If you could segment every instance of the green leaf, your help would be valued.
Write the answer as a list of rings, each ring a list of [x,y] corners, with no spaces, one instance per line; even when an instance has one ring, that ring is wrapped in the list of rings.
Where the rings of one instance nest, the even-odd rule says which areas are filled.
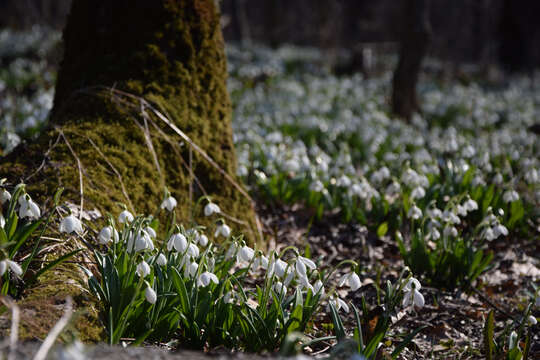
[[[341,319],[333,303],[329,301],[329,305],[331,312],[331,317],[334,327],[334,331],[338,342],[346,338],[346,335],[344,327]]]
[[[42,220],[37,221],[26,225],[16,231],[11,240],[16,243],[14,247],[10,250],[9,255],[10,259],[14,257],[18,250],[28,239],[31,235],[41,224]]]
[[[420,331],[427,327],[427,325],[418,328],[408,335],[405,338],[402,342],[400,342],[391,355],[392,359],[396,359],[398,356],[403,350],[413,339]]]
[[[385,236],[388,230],[388,224],[387,222],[383,222],[382,225],[381,223],[377,229],[377,234],[379,238]]]
[[[29,282],[32,282],[38,279],[41,275],[47,271],[52,269],[75,255],[80,252],[84,250],[82,249],[78,249],[64,255],[49,263],[38,271],[32,278]]]

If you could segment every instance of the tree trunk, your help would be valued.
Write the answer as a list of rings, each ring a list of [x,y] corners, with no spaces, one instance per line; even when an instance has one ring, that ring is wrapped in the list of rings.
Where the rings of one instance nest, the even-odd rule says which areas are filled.
[[[431,34],[431,30],[429,20],[429,0],[408,0],[404,3],[405,25],[400,47],[399,59],[397,67],[394,73],[393,81],[392,108],[394,114],[409,121],[414,112],[420,112],[420,108],[416,96],[416,88],[422,61],[427,51]]]
[[[14,184],[23,181],[31,195],[42,202],[50,199],[59,185],[66,188],[62,200],[82,205],[85,210],[97,209],[117,215],[121,210],[117,203],[123,203],[134,213],[154,214],[162,199],[165,185],[178,200],[177,217],[187,225],[193,213],[197,220],[202,219],[200,206],[195,209],[195,202],[202,194],[208,194],[229,217],[228,224],[253,240],[254,214],[246,194],[235,182],[235,157],[231,127],[231,107],[226,88],[226,62],[219,14],[215,0],[74,0],[64,33],[65,52],[58,77],[53,109],[48,127],[35,142],[17,148],[0,162],[0,174]],[[146,99],[214,160],[214,165],[206,159],[191,145],[137,98],[121,95],[119,90]],[[60,299],[69,293],[77,297],[77,291],[68,290],[55,292]],[[65,275],[70,269],[61,268]]]

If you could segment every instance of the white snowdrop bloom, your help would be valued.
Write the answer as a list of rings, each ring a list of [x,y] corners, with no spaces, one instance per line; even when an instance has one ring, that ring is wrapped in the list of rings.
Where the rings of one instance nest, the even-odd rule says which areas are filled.
[[[462,153],[465,158],[469,158],[473,157],[476,153],[476,151],[473,146],[469,145],[463,149]]]
[[[320,180],[316,180],[310,184],[309,189],[310,191],[317,192],[322,192],[325,188],[323,184]]]
[[[9,259],[5,259],[1,261],[0,262],[0,276],[3,276],[7,269],[10,269],[15,275],[20,276],[22,275],[23,271],[19,264]]]
[[[224,237],[224,238],[228,238],[231,234],[231,228],[227,225],[225,223],[221,223],[223,224],[218,225],[214,234],[214,237],[218,237],[220,235]]]
[[[496,237],[493,230],[491,227],[487,227],[483,232],[483,238],[484,238],[489,241],[491,241],[497,238],[497,235]]]
[[[431,228],[428,234],[428,237],[433,240],[437,240],[440,239],[441,235],[438,229],[434,227],[432,228]]]
[[[111,226],[106,226],[99,232],[98,236],[98,240],[100,244],[106,244],[110,242],[111,240],[115,242],[116,244],[119,240],[119,235],[117,231]]]
[[[199,275],[198,279],[197,280],[197,286],[200,287],[204,287],[209,286],[210,282],[214,282],[216,284],[220,283],[216,275],[210,272],[206,271]]]
[[[172,235],[171,236],[168,241],[167,246],[168,251],[170,251],[174,248],[177,252],[183,253],[187,248],[188,247],[188,243],[186,238],[183,234],[177,233],[176,233]]]
[[[324,296],[325,292],[324,286],[323,282],[319,279],[320,280],[317,280],[313,286],[313,293],[316,294],[320,294],[321,297]]]
[[[399,183],[395,181],[394,181],[386,188],[385,193],[385,194],[389,196],[393,196],[400,193],[401,187]]]
[[[143,261],[137,265],[136,269],[136,273],[142,278],[143,278],[149,275],[151,271],[150,266],[144,261]]]
[[[467,210],[465,206],[463,205],[458,204],[456,207],[456,211],[458,215],[462,216],[466,216],[467,214]]]
[[[434,219],[438,219],[442,218],[443,214],[441,210],[435,207],[427,210],[427,214],[430,218]]]
[[[351,186],[352,182],[350,178],[346,175],[341,175],[336,182],[336,185],[340,187],[345,187],[347,188]]]
[[[79,234],[83,232],[81,221],[74,216],[70,215],[64,218],[63,218],[60,224],[59,229],[60,232],[69,233],[67,234],[75,232]]]
[[[311,290],[312,293],[314,293],[314,289],[312,285],[310,283],[308,278],[306,277],[298,277],[297,283],[300,285],[302,289],[307,289]]]
[[[477,186],[485,186],[486,184],[483,178],[480,174],[478,174],[472,179],[471,184],[476,187]]]
[[[476,201],[470,198],[468,198],[468,199],[464,204],[464,206],[468,212],[473,211],[478,209],[478,205]]]
[[[443,236],[448,237],[456,237],[458,236],[458,232],[457,228],[453,226],[448,225],[444,227],[443,232]]]
[[[232,291],[228,291],[223,297],[223,299],[224,303],[229,304],[234,303],[235,301],[235,295]]]
[[[418,186],[412,190],[411,194],[411,198],[414,199],[420,199],[424,197],[425,195],[425,191],[423,187],[419,186]]]
[[[535,170],[537,169],[532,168],[525,173],[524,177],[527,183],[532,185],[534,184],[538,184],[540,181],[540,170]]]
[[[343,275],[341,278],[339,282],[339,286],[344,286],[345,284],[349,287],[350,287],[352,291],[356,291],[357,290],[362,286],[361,281],[359,277],[355,272],[352,271]]]
[[[316,269],[316,264],[311,260],[307,258],[300,256],[298,256],[296,260],[295,266],[298,276],[307,278],[307,271],[306,267],[311,269],[312,270]]]
[[[238,246],[236,242],[232,242],[227,251],[225,255],[226,260],[227,259],[230,259],[237,254]]]
[[[29,195],[26,194],[20,197],[19,198],[19,202],[20,206],[19,211],[19,218],[22,218],[21,219],[26,217],[30,219],[38,219],[41,215],[41,213],[38,205],[34,202],[32,200]]]
[[[154,229],[153,228],[148,226],[149,227],[147,227],[143,230],[148,234],[150,238],[155,239],[157,235]]]
[[[167,211],[172,212],[173,210],[177,205],[177,201],[174,197],[170,196],[163,200],[160,207],[162,209],[166,209]]]
[[[204,215],[208,217],[215,213],[218,214],[221,212],[221,211],[218,205],[214,203],[210,202],[205,206],[204,211]]]
[[[514,190],[507,190],[503,195],[503,201],[506,203],[508,203],[519,200],[519,194]]]
[[[167,259],[163,253],[161,253],[157,256],[156,263],[160,266],[165,266],[167,263]]]
[[[498,185],[502,184],[504,180],[503,181],[503,177],[501,173],[497,173],[493,178],[493,183],[497,185]]]
[[[148,243],[146,237],[148,237],[148,235],[142,234],[142,230],[140,234],[134,235],[136,234],[130,234],[126,246],[128,253],[137,252],[144,250],[148,247]]]
[[[348,305],[345,301],[338,297],[333,297],[329,299],[329,303],[331,303],[336,309],[338,311],[342,308],[347,313],[349,313],[350,310]]]
[[[527,320],[528,320],[529,325],[533,326],[537,324],[537,320],[535,316],[530,315]]]
[[[503,225],[500,223],[493,227],[493,235],[497,238],[501,235],[506,236],[509,234],[508,229]]]
[[[185,267],[184,272],[184,277],[188,277],[192,278],[196,275],[198,268],[199,264],[195,262],[191,262]]]
[[[415,205],[413,205],[409,210],[407,216],[412,219],[415,220],[417,220],[421,218],[422,216],[422,212],[420,208],[419,208]]]
[[[5,223],[5,219],[2,213],[0,211],[0,227],[2,228],[4,227],[6,222]]]
[[[208,237],[204,234],[201,234],[197,236],[197,241],[202,247],[206,247],[209,241]]]
[[[11,199],[11,195],[7,190],[3,189],[2,190],[0,193],[0,205],[4,205],[3,204]]]
[[[272,287],[275,293],[279,295],[281,295],[286,294],[287,290],[286,286],[281,282],[280,281],[276,281]]]
[[[425,305],[425,301],[423,295],[418,291],[419,290],[415,288],[413,289],[405,290],[403,301],[403,306],[406,308],[410,306],[413,306],[421,308]]]
[[[461,222],[460,218],[452,211],[446,210],[443,213],[442,220],[445,222],[453,224],[457,224],[461,223]]]
[[[237,261],[240,263],[250,263],[253,258],[255,253],[253,249],[245,245],[243,246],[242,246],[238,252],[237,257]]]
[[[191,243],[188,245],[187,254],[194,258],[197,258],[199,255],[200,251],[198,247],[193,243]]]
[[[133,215],[127,210],[123,210],[119,215],[118,219],[119,223],[131,223],[134,219]]]
[[[145,289],[145,299],[151,304],[155,304],[157,300],[157,295],[153,288],[149,286]]]
[[[257,255],[259,256],[256,256],[251,267],[251,270],[254,271],[261,267],[264,269],[268,269],[269,261],[267,257],[261,254]]]

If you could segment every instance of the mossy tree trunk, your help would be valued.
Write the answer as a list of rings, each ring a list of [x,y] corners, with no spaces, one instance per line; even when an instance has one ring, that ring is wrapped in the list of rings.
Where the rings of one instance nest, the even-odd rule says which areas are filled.
[[[165,185],[178,200],[177,217],[189,222],[194,203],[200,195],[207,193],[228,215],[239,220],[228,224],[251,237],[254,217],[250,202],[225,176],[195,151],[164,123],[156,118],[145,117],[140,113],[118,103],[111,88],[142,97],[153,104],[211,157],[228,176],[235,180],[235,154],[232,140],[230,103],[226,88],[226,62],[219,14],[215,0],[74,0],[64,33],[65,52],[58,77],[54,105],[48,127],[35,142],[21,146],[0,162],[0,173],[15,184],[23,180],[34,199],[50,199],[59,185],[65,187],[63,199],[79,205],[82,193],[84,210],[97,209],[117,215],[121,210],[117,203],[123,203],[136,213],[154,214],[163,197]]]

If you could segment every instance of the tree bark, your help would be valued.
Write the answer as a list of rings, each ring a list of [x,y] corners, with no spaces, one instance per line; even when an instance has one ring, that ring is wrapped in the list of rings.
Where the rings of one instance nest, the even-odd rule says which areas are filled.
[[[393,81],[392,108],[394,114],[409,121],[413,113],[421,110],[416,97],[416,87],[423,58],[426,54],[431,36],[431,29],[429,21],[429,0],[408,0],[404,2],[405,8],[403,12],[405,16],[403,36],[401,41],[398,65],[394,73]]]
[[[203,218],[201,206],[195,208],[196,199],[204,194],[210,195],[228,217],[227,224],[254,241],[254,213],[246,193],[236,184],[236,168],[231,126],[231,107],[226,88],[226,62],[218,12],[215,0],[74,0],[64,33],[65,52],[58,77],[53,108],[48,126],[34,143],[20,146],[0,162],[0,174],[14,184],[24,181],[31,196],[46,206],[57,188],[66,187],[62,200],[82,205],[84,210],[96,209],[116,215],[122,210],[117,203],[123,203],[134,213],[155,214],[164,194],[165,185],[178,200],[177,218],[188,226],[193,214],[197,220]],[[187,140],[182,138],[137,97],[144,98],[213,159],[213,163],[204,158]],[[78,295],[72,288],[55,292],[60,299],[67,294]],[[55,282],[68,280],[55,273]],[[57,271],[66,274],[74,269],[61,268]],[[37,331],[29,336],[43,336]],[[39,297],[39,289],[32,294]],[[121,95],[120,91],[131,95]]]

